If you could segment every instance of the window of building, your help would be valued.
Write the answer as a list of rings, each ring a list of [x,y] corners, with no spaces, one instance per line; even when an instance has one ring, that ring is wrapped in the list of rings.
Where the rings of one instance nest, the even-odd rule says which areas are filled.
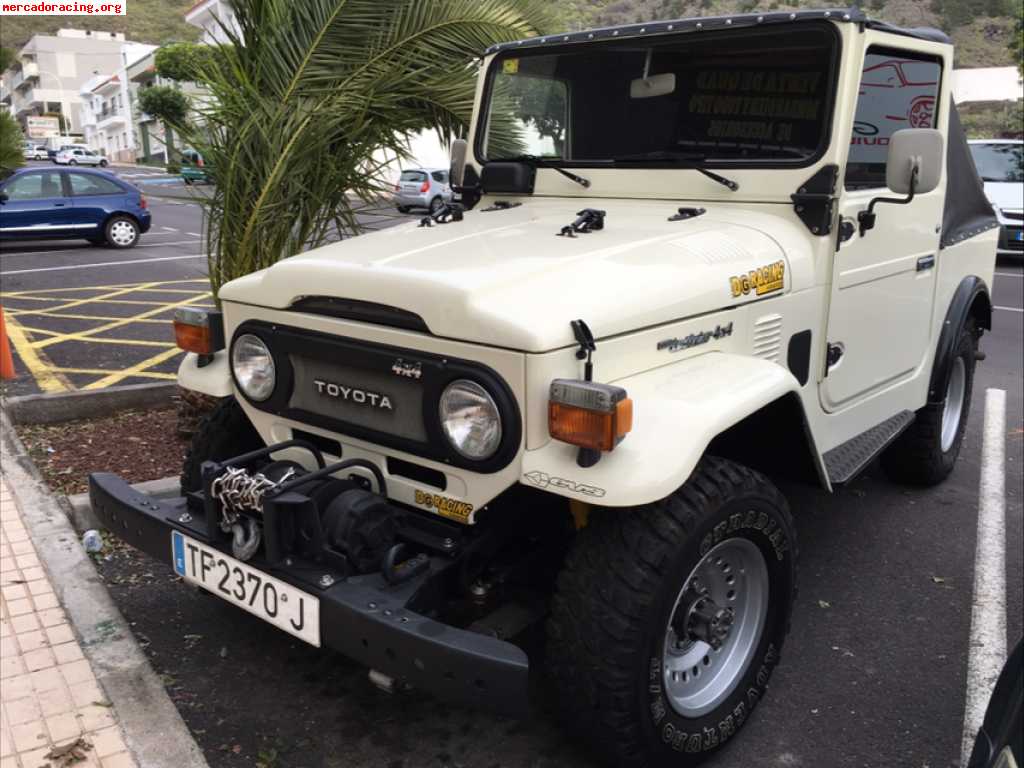
[[[909,128],[935,128],[942,68],[941,60],[921,54],[898,50],[871,47],[865,57],[844,184],[847,189],[885,187],[885,169],[891,135],[898,130]]]

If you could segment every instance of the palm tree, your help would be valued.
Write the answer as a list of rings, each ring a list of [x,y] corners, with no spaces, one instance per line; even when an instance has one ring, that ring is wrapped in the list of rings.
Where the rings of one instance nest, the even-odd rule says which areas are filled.
[[[221,45],[199,75],[209,97],[202,100],[190,139],[215,175],[216,186],[208,206],[210,225],[207,232],[210,276],[215,293],[223,283],[325,242],[338,230],[343,236],[359,232],[353,200],[369,202],[383,192],[384,157],[405,157],[409,133],[434,128],[443,138],[466,127],[472,110],[478,57],[490,44],[539,34],[551,24],[550,4],[536,0],[232,0],[239,31],[224,27],[229,43]]]

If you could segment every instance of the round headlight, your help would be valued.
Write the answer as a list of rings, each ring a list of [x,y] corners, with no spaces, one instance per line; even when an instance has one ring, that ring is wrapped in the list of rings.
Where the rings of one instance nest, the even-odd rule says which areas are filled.
[[[273,357],[264,342],[258,337],[252,334],[243,334],[236,339],[232,349],[231,362],[236,381],[246,396],[255,401],[263,401],[270,397],[274,389],[276,381],[276,372]]]
[[[501,418],[496,404],[486,389],[473,381],[460,379],[448,385],[441,396],[439,410],[442,430],[453,448],[461,455],[472,460],[482,460],[491,457],[497,450],[501,442],[502,432]]]

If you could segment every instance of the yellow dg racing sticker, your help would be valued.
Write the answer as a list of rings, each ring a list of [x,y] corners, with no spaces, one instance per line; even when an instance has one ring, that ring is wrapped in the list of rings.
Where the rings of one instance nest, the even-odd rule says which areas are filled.
[[[517,74],[519,70],[519,59],[507,59],[502,62],[502,70],[504,74],[511,75]]]
[[[415,490],[415,503],[434,511],[445,517],[461,522],[467,522],[473,511],[473,505],[469,503],[460,501],[439,495]]]
[[[782,290],[784,285],[784,278],[785,262],[781,260],[771,264],[754,269],[743,275],[735,276],[730,278],[730,286],[733,297],[739,297],[753,292],[758,296]]]

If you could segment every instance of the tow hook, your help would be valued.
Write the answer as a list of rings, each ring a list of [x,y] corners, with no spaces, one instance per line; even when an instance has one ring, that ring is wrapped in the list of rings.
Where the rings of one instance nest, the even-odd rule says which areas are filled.
[[[259,525],[255,519],[250,517],[242,517],[230,527],[233,535],[232,542],[232,551],[235,557],[243,562],[248,560],[254,555],[260,544],[261,536]]]

